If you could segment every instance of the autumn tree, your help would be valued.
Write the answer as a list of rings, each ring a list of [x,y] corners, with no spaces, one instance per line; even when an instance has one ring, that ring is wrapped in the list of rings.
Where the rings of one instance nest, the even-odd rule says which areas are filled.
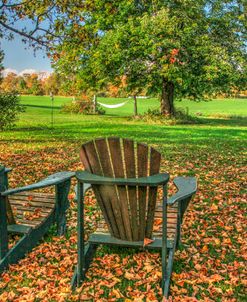
[[[17,91],[18,82],[18,78],[16,73],[11,72],[7,74],[6,77],[3,78],[1,85],[1,90],[8,92]]]

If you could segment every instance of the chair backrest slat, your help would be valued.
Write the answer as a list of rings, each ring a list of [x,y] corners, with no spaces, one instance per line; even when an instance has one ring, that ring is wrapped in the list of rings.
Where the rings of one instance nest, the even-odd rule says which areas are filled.
[[[157,193],[157,188],[151,188],[140,186],[136,187],[130,186],[93,185],[93,189],[97,200],[101,208],[102,212],[110,231],[113,236],[124,240],[135,241],[143,240],[146,237],[151,237],[154,219],[154,215]],[[160,153],[144,144],[135,144],[132,140],[115,138],[97,139],[83,145],[80,153],[81,159],[86,170],[92,173],[103,176],[110,177],[130,178],[143,177],[155,174],[159,172],[160,160],[161,158]]]
[[[137,192],[137,188],[132,186],[128,186],[127,188],[128,192],[128,199],[129,203],[130,215],[132,233],[132,237],[133,241],[137,241],[138,239],[138,209]],[[134,143],[133,141],[128,139],[124,139],[123,142],[124,158],[125,162],[126,176],[128,178],[135,178],[136,176],[136,158],[135,154]]]
[[[123,177],[125,177],[124,168],[125,170],[124,159],[122,153],[121,145],[120,140],[119,138],[109,138],[108,141],[111,156],[114,173],[115,177],[125,178]],[[122,218],[125,231],[126,239],[130,241],[132,241],[132,233],[130,217],[129,213],[128,194],[127,195],[128,190],[127,187],[119,186],[115,186],[118,195],[120,207],[121,207]]]
[[[149,199],[147,216],[146,231],[146,237],[151,239],[154,220],[155,209],[157,196],[157,188],[151,188],[150,186],[149,190],[149,194],[148,201]],[[155,150],[156,149],[151,148],[150,155],[150,175],[153,175],[159,173],[161,158],[161,154]]]
[[[138,187],[138,194],[139,214],[139,237],[142,241],[145,237],[146,217],[147,197],[147,187]],[[149,149],[147,145],[141,144],[137,144],[137,156],[138,170],[137,168],[138,173],[137,177],[143,177],[148,176],[148,153]]]

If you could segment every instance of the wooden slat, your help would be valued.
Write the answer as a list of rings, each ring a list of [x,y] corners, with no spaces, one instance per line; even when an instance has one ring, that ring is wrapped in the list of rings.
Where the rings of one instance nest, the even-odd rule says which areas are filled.
[[[18,224],[14,224],[12,225],[8,225],[8,232],[14,234],[12,233],[17,234],[28,234],[32,228],[32,227],[24,225]]]
[[[152,238],[161,238],[162,236],[162,219],[160,219],[159,214],[161,212],[157,211],[157,208],[159,208],[159,205],[156,205],[155,214],[155,218],[156,218],[158,212],[158,216],[159,224],[157,225],[155,225],[155,219],[154,222],[153,229],[153,233]],[[176,217],[172,217],[172,221],[171,222],[168,218],[167,230],[167,236],[170,238],[174,238],[176,233],[177,219],[177,214]],[[95,232],[99,233],[103,233],[107,234],[108,233],[108,229],[103,217],[102,216],[98,223],[97,231]],[[173,213],[170,213],[169,210],[169,206],[168,208],[168,212],[167,213],[168,217],[172,214],[173,216]]]
[[[126,239],[126,237],[123,220],[122,218],[121,207],[118,197],[116,186],[102,185],[101,187],[102,197],[104,201],[108,201],[107,204],[111,203],[111,208],[112,206],[114,216],[114,220],[111,221],[115,226],[118,231],[118,232],[114,234],[117,237],[122,239]],[[106,139],[96,139],[95,142],[96,147],[100,161],[102,169],[103,174],[104,176],[113,178],[114,176],[111,164],[111,160],[110,155],[108,148]]]
[[[18,195],[19,196],[28,196],[32,195],[33,197],[42,198],[47,199],[45,200],[49,199],[53,200],[54,198],[54,194],[52,193],[37,192],[31,191],[33,192],[28,191],[30,192],[20,192],[13,195],[12,196]]]
[[[124,163],[121,150],[120,139],[118,138],[109,138],[108,141],[111,156],[113,168],[114,176],[116,177],[123,178],[125,177],[124,172]],[[132,239],[132,234],[130,220],[128,201],[127,192],[127,187],[117,186],[116,187],[117,192],[119,198],[122,216],[124,228],[125,229],[126,239],[131,241]]]
[[[89,172],[102,176],[102,170],[100,165],[95,147],[93,142],[92,141],[83,145],[82,144],[80,156],[83,164],[86,169],[89,169]],[[110,204],[107,208],[105,203],[101,194],[100,186],[94,185],[92,187],[105,219],[109,227],[109,230],[112,235],[117,233],[118,235],[118,228],[117,230],[116,225],[117,224],[110,222],[114,220],[114,218],[113,211]]]
[[[15,222],[16,224],[13,212],[11,206],[10,201],[8,197],[9,196],[5,197],[6,203],[7,219],[8,224],[13,224],[14,226]]]
[[[43,193],[31,192],[23,192],[13,195],[9,196],[9,201],[15,221],[15,223],[22,224],[32,227],[36,227],[40,225],[51,213],[55,206],[55,199],[54,195]],[[27,219],[23,213],[29,213],[31,219]],[[40,217],[34,217],[34,215],[38,215]],[[46,195],[49,199],[47,202]],[[9,223],[11,225],[15,225],[10,223]]]
[[[49,199],[41,198],[34,196],[31,194],[30,194],[27,196],[25,196],[16,194],[14,195],[9,196],[9,199],[14,200],[33,201],[41,202],[43,203],[50,204],[54,204],[55,201],[54,196],[52,200],[51,198]]]
[[[45,211],[41,209],[37,208],[35,210],[27,208],[14,208],[13,211],[14,215],[22,214],[25,213],[29,213],[29,215],[34,215],[38,213],[40,214],[40,216],[44,217],[48,216],[48,214],[52,212],[52,209],[48,210],[50,211]]]
[[[42,222],[43,221],[37,221],[31,220],[33,221],[29,220],[21,219],[16,219],[17,223],[28,226],[35,228],[39,226]]]
[[[53,209],[55,207],[55,203],[47,203],[31,201],[23,200],[16,200],[10,199],[10,203],[12,207],[30,207],[28,206],[34,207],[50,209]]]
[[[134,247],[143,247],[143,241],[138,241],[132,242],[121,240],[114,238],[108,234],[94,233],[89,237],[89,242],[97,244],[102,244],[115,245],[124,246],[129,247],[127,246]],[[146,249],[153,249],[151,248],[157,249],[157,248],[161,249],[162,245],[162,241],[159,237],[158,239],[156,239],[148,245],[145,246]],[[174,245],[175,244],[174,240],[167,239],[167,248],[171,249]]]
[[[154,188],[150,187],[149,190],[149,195],[147,219],[146,226],[146,236],[147,238],[151,238],[152,234],[152,230],[154,219],[154,215],[156,203],[157,193],[157,188]],[[159,173],[161,157],[161,154],[155,150],[156,149],[151,148],[150,157],[150,175],[153,175]]]
[[[147,187],[138,187],[138,195],[139,215],[139,240],[143,240],[145,237],[146,215],[146,211],[147,191]],[[138,177],[144,177],[148,176],[148,149],[147,145],[139,144],[137,144],[137,155]]]
[[[133,241],[137,241],[138,239],[139,232],[138,231],[138,211],[137,196],[137,192],[136,187],[131,187],[129,186],[127,187],[128,191],[128,197],[131,215],[131,219],[132,237]],[[135,167],[136,165],[135,160],[134,143],[132,140],[124,139],[123,140],[124,160],[125,164],[126,176],[128,178],[132,178],[136,177],[136,172]]]
[[[50,215],[46,213],[46,215],[39,213],[37,214],[41,214],[37,217],[33,217],[32,214],[35,215],[35,213],[33,212],[23,211],[25,212],[21,211],[17,211],[16,210],[15,215],[16,220],[21,219],[23,219],[29,221],[41,221],[48,216]],[[29,215],[26,215],[27,214]]]

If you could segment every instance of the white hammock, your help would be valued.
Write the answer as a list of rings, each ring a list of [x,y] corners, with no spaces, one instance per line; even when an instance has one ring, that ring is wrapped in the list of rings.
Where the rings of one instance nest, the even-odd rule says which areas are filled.
[[[124,106],[125,104],[129,102],[129,100],[118,104],[109,105],[111,104],[105,104],[97,101],[97,103],[106,108],[111,108],[109,109],[118,108]]]

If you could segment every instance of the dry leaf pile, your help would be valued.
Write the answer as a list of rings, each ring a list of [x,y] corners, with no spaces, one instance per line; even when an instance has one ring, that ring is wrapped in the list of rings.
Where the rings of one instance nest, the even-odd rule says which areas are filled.
[[[172,178],[178,175],[197,175],[199,184],[199,189],[187,212],[183,226],[182,239],[183,246],[176,252],[172,278],[171,291],[172,301],[242,301],[246,298],[244,288],[247,284],[245,276],[246,244],[245,230],[246,225],[245,210],[246,196],[244,192],[245,170],[242,160],[241,149],[233,150],[230,144],[215,149],[204,146],[199,147],[196,151],[191,147],[181,146],[174,147],[168,153],[163,146],[158,146],[163,153],[162,170],[170,173]],[[93,262],[88,272],[86,282],[73,294],[70,289],[70,282],[76,262],[76,207],[73,201],[74,193],[72,189],[70,196],[71,206],[68,212],[68,232],[66,236],[57,237],[53,229],[44,239],[29,255],[2,275],[0,281],[0,301],[34,301],[55,301],[59,302],[68,301],[125,301],[162,301],[160,288],[161,268],[160,254],[128,249],[110,248],[104,247],[99,249]],[[77,170],[82,168],[79,162],[78,147],[75,143],[52,143],[48,146],[41,146],[34,149],[20,141],[10,145],[4,144],[0,146],[0,162],[15,169],[10,175],[11,187],[19,186],[33,182],[55,172],[65,170]],[[86,227],[87,235],[95,229],[99,214],[93,194],[89,194],[86,199]],[[171,186],[170,193],[175,190]]]

